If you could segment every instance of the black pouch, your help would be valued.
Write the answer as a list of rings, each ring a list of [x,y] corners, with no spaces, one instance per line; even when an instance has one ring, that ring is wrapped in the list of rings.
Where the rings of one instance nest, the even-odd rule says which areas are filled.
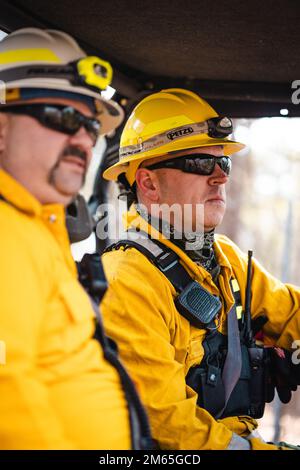
[[[251,405],[250,414],[253,418],[258,419],[262,417],[264,413],[265,403],[265,385],[266,381],[265,376],[265,353],[263,347],[251,347],[253,348],[248,348],[250,361],[251,372],[250,391],[250,395]]]
[[[240,378],[233,390],[226,407],[221,416],[219,416],[220,410],[224,409],[225,401],[225,389],[222,378],[222,367],[226,356],[225,352],[220,354],[217,362],[219,365],[210,364],[207,360],[207,368],[203,368],[199,366],[192,367],[189,371],[186,378],[186,383],[198,393],[197,405],[207,410],[210,414],[216,418],[224,418],[229,416],[246,415],[250,415],[250,385],[251,373],[248,349],[245,345],[241,345],[242,361],[242,368]]]
[[[195,367],[191,368],[186,378],[186,382],[192,389],[196,391],[198,395],[197,404],[200,407],[206,409],[213,417],[217,414],[219,410],[224,407],[225,399],[225,391],[223,382],[221,376],[221,369],[215,366],[209,365],[207,370],[199,367]]]

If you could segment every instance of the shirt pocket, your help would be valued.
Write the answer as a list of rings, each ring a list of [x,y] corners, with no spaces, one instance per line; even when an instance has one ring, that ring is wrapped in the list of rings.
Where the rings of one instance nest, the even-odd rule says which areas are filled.
[[[65,308],[65,312],[67,317],[67,321],[60,338],[65,352],[70,353],[77,351],[82,350],[94,334],[95,316],[89,297],[81,286],[77,281],[74,279],[61,283],[59,290],[60,299]]]
[[[78,282],[74,280],[66,281],[60,284],[59,291],[59,295],[64,305],[70,319],[74,323],[84,323],[88,320],[94,318],[94,314],[90,298]]]
[[[48,304],[47,309],[47,317],[43,323],[43,327],[41,332],[40,351],[40,356],[39,360],[41,365],[50,364],[52,365],[62,361],[62,355],[66,358],[80,351],[89,341],[93,337],[95,325],[94,318],[94,314],[89,297],[76,279],[70,279],[59,283],[56,293]]]

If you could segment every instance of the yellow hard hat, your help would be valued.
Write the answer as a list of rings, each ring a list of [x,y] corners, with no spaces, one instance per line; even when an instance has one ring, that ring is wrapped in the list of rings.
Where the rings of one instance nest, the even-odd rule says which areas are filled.
[[[107,169],[103,175],[105,179],[116,181],[120,175],[125,174],[127,181],[130,185],[134,184],[136,171],[143,161],[160,156],[165,159],[167,154],[177,151],[199,147],[220,145],[224,146],[224,155],[230,155],[244,148],[243,144],[228,139],[228,135],[232,132],[232,121],[225,117],[219,117],[216,111],[203,99],[195,93],[184,89],[175,88],[162,90],[146,97],[135,107],[124,127],[120,143],[120,161]]]
[[[112,80],[112,67],[108,62],[94,56],[88,57],[74,39],[66,33],[55,30],[44,30],[37,28],[22,28],[8,35],[0,42],[0,81],[2,101],[1,106],[15,104],[38,97],[63,96],[81,100],[85,99],[95,105],[95,110],[101,123],[101,134],[105,134],[113,130],[122,122],[124,115],[122,108],[112,100],[107,100],[101,95],[101,91],[105,90]]]

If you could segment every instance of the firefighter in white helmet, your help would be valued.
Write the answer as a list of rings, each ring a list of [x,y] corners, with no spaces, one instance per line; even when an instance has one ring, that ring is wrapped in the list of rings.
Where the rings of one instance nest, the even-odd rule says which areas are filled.
[[[103,174],[107,179],[121,182],[136,199],[125,218],[127,234],[103,254],[103,262],[110,286],[102,304],[107,331],[118,342],[121,356],[140,387],[141,395],[148,409],[154,438],[162,449],[206,449],[210,450],[235,449],[260,449],[273,450],[285,447],[265,443],[256,431],[258,418],[262,416],[265,403],[273,399],[275,384],[283,402],[289,400],[299,381],[299,370],[290,361],[292,344],[299,336],[300,289],[290,285],[284,285],[269,274],[249,254],[249,260],[231,240],[224,236],[214,236],[214,230],[222,221],[226,206],[226,187],[231,171],[231,155],[243,148],[242,144],[229,139],[232,129],[231,119],[220,115],[204,100],[193,92],[182,89],[167,89],[146,97],[136,106],[125,125],[121,138],[119,162],[107,169]],[[263,328],[265,344],[286,349],[285,360],[277,358],[285,372],[284,382],[278,383],[277,368],[267,375],[267,357],[276,363],[276,349],[269,348],[268,353],[256,343],[254,329]]]
[[[97,138],[115,129],[122,122],[123,112],[116,102],[105,100],[100,94],[111,82],[112,70],[109,63],[97,57],[88,57],[72,37],[60,31],[25,28],[12,33],[0,42],[0,77],[2,102],[0,106],[0,273],[1,295],[0,320],[1,327],[0,340],[5,350],[0,367],[0,448],[5,449],[126,449],[147,447],[149,432],[146,418],[133,386],[124,369],[110,348],[102,329],[100,315],[77,280],[76,267],[71,255],[64,208],[72,201],[82,186]],[[95,340],[95,314],[98,318],[97,335]]]

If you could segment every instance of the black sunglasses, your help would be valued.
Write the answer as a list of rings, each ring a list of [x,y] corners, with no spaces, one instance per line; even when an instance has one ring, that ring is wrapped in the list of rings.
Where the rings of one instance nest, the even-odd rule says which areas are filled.
[[[71,106],[39,103],[32,103],[32,104],[24,105],[6,106],[0,108],[0,112],[8,112],[14,114],[28,115],[38,120],[38,122],[47,128],[70,135],[76,134],[83,125],[95,145],[100,132],[101,124],[96,118],[87,117]]]
[[[210,154],[202,154],[197,153],[171,159],[156,163],[152,165],[145,167],[151,170],[162,168],[179,169],[184,172],[188,173],[192,173],[200,175],[211,175],[214,171],[216,163],[218,164],[222,170],[226,175],[229,175],[231,170],[232,164],[230,157],[224,156],[216,157]]]

